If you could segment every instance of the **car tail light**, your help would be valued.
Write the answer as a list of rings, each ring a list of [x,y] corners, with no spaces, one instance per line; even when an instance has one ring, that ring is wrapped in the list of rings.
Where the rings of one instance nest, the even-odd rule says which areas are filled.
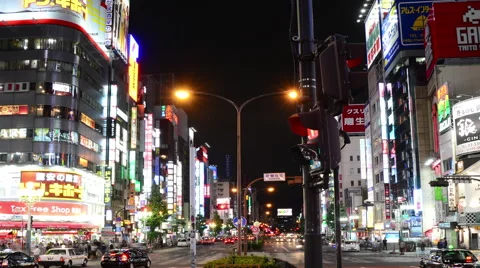
[[[123,262],[127,262],[128,260],[128,255],[124,254],[122,254],[121,257],[121,261]]]
[[[473,258],[470,256],[466,256],[465,261],[467,263],[472,263],[473,262]]]
[[[66,260],[62,257],[60,257],[60,262],[64,262]]]
[[[1,265],[4,266],[8,266],[8,260],[5,259],[3,260]]]

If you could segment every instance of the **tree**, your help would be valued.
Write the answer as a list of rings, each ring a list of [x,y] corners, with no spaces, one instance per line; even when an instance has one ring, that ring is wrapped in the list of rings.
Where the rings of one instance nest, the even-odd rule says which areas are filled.
[[[217,234],[222,230],[223,221],[220,217],[217,211],[215,211],[214,214],[212,221],[215,226],[213,229],[213,231],[216,235]]]
[[[326,224],[331,230],[335,231],[335,209],[333,201],[329,203],[331,204],[330,205],[327,210]],[[346,213],[345,209],[341,204],[340,206],[340,217],[346,217]]]
[[[225,229],[229,231],[232,229],[236,228],[233,223],[233,219],[229,218],[225,224],[226,225]]]
[[[205,217],[200,214],[198,214],[196,218],[196,228],[200,235],[203,235],[204,230],[207,228],[206,223]]]
[[[151,214],[146,220],[146,226],[150,227],[148,234],[148,240],[151,242],[159,237],[159,233],[154,230],[157,228],[161,228],[161,224],[169,217],[166,202],[162,198],[160,191],[160,187],[154,183],[152,186],[152,191],[150,196],[148,199],[148,206],[147,210],[151,212]]]
[[[186,224],[186,221],[184,219],[180,219],[176,218],[172,221],[173,231],[177,233],[181,231],[185,228]]]

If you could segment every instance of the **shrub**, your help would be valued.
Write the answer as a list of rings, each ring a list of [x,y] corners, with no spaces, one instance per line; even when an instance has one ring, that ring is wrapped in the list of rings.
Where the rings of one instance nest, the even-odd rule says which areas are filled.
[[[265,257],[257,256],[235,256],[233,255],[228,257],[208,262],[203,265],[203,268],[216,268],[217,265],[232,264],[255,264],[260,265],[261,268],[277,268],[279,267],[273,259]]]
[[[254,241],[249,241],[248,244],[248,249],[253,250],[262,250],[264,246],[264,241],[262,240],[258,240],[258,242]]]

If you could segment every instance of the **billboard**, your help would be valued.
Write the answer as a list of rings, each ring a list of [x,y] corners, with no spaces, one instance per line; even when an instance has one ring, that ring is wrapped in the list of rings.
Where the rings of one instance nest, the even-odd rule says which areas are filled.
[[[366,42],[367,56],[367,68],[370,68],[373,62],[381,50],[380,26],[380,9],[379,5],[377,1],[375,1],[369,13],[366,18],[365,23]]]
[[[456,147],[455,151],[457,156],[478,152],[480,151],[480,121],[479,117],[480,111],[480,97],[477,97],[458,103],[453,106],[453,112],[454,126],[456,138]]]
[[[50,0],[46,1],[26,0],[10,0],[6,1],[0,1],[0,20],[1,22],[0,27],[5,26],[26,25],[53,24],[64,26],[76,29],[83,32],[92,42],[103,55],[106,59],[108,57],[103,46],[105,40],[104,36],[105,28],[105,22],[106,10],[101,5],[102,0]]]
[[[3,115],[24,115],[28,114],[29,105],[4,105],[2,106],[0,106],[0,116]]]
[[[104,0],[106,7],[105,37],[105,46],[109,49],[111,49],[123,59],[127,64],[128,50],[128,45],[127,43],[128,33],[130,6],[130,0]]]
[[[439,134],[444,132],[445,131],[450,129],[451,123],[451,107],[450,105],[448,85],[449,84],[445,83],[441,87],[437,89],[436,94],[437,101],[438,127]]]
[[[88,206],[85,204],[80,204],[57,202],[39,202],[32,204],[31,211],[32,216],[62,216],[67,217],[84,216],[84,217],[88,215]],[[26,214],[28,210],[27,206],[24,202],[8,201],[2,201],[0,204],[0,214],[14,215],[18,215],[20,210],[20,214]]]
[[[129,80],[129,95],[136,103],[138,100],[138,65],[137,61],[139,54],[139,48],[138,44],[132,35],[129,35],[129,56],[128,60],[129,64],[128,70]]]
[[[293,213],[291,208],[278,208],[277,211],[277,216],[293,216]]]
[[[423,49],[424,39],[424,30],[428,15],[432,6],[432,1],[412,1],[410,2],[402,2],[398,3],[399,20],[400,28],[400,35],[401,45],[406,48],[413,49]]]
[[[22,171],[21,176],[20,189],[25,188],[27,182],[33,182],[34,189],[40,189],[44,191],[44,196],[42,199],[77,200],[82,200],[83,191],[82,176],[78,174],[69,172],[43,171]]]
[[[365,124],[364,109],[365,105],[361,104],[352,104],[350,105],[346,105],[343,107],[342,118],[342,130],[348,133],[365,133]]]
[[[427,78],[430,77],[438,60],[444,58],[463,58],[480,57],[480,31],[479,27],[480,19],[480,1],[471,1],[469,2],[437,2],[433,4],[432,12],[428,20],[428,26],[425,30],[425,53],[427,72]]]
[[[397,7],[393,6],[390,11],[385,18],[382,25],[382,46],[383,52],[384,66],[385,70],[387,69],[398,54],[400,48],[399,37],[399,31],[398,20]]]

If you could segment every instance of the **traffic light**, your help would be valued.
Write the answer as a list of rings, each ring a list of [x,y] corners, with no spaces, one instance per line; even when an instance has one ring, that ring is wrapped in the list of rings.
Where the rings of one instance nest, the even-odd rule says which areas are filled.
[[[228,209],[228,205],[226,204],[218,204],[215,206],[216,210],[226,210]]]
[[[292,148],[292,152],[296,161],[302,164],[310,164],[310,171],[311,175],[318,175],[326,172],[329,173],[331,169],[337,167],[341,158],[340,149],[339,128],[337,120],[333,116],[328,114],[319,107],[311,111],[299,113],[293,115],[288,119],[290,128],[293,133],[304,137],[309,136],[309,141],[305,144],[298,144]],[[313,132],[317,135],[310,135],[308,134]],[[320,163],[315,163],[317,161]]]
[[[437,181],[430,181],[429,183],[431,187],[448,187],[449,185],[449,184],[448,180],[442,179],[444,178],[441,178],[437,179]]]
[[[351,92],[362,89],[368,85],[367,74],[363,69],[365,60],[365,46],[361,44],[347,44],[345,36],[335,35],[330,37],[326,40],[327,44],[321,47],[322,51],[320,52],[318,61],[319,65],[317,77],[317,88],[322,90],[321,98],[325,108],[330,114],[335,115],[341,114],[344,105],[348,104],[353,100]]]

